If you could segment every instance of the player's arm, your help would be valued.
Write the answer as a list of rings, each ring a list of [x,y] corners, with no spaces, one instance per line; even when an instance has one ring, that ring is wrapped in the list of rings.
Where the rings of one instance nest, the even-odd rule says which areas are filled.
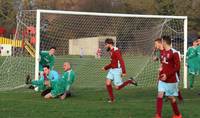
[[[51,71],[54,67],[55,61],[55,57],[52,57],[50,60],[50,62],[49,64]]]
[[[173,59],[175,63],[175,67],[170,71],[167,72],[166,75],[167,78],[174,74],[175,74],[175,73],[180,71],[180,58],[178,53],[174,53],[173,55]]]
[[[194,58],[196,55],[196,50],[194,48],[194,51],[188,51],[190,52],[187,57],[188,57],[188,59]]]
[[[39,53],[41,54],[39,55],[43,57],[49,54],[47,51],[42,51]]]
[[[41,51],[40,54],[41,59],[45,60],[45,62],[49,62],[49,60],[45,58],[49,53],[48,51]]]
[[[190,50],[189,52],[190,48],[189,47],[186,53],[186,66],[188,64],[189,58],[189,54]]]
[[[126,70],[124,61],[121,55],[120,51],[116,51],[116,56],[119,61],[120,65],[122,69],[122,74],[126,74]]]
[[[111,66],[112,64],[111,63],[107,65],[102,69],[107,70],[109,69],[113,66]]]
[[[156,49],[154,49],[153,52],[153,61],[158,61],[160,56],[160,51]]]

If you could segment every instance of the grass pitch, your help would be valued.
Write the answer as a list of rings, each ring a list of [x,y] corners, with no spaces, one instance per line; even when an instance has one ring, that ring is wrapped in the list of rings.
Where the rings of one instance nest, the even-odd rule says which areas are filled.
[[[98,90],[94,89],[79,89],[73,90],[73,96],[63,101],[59,100],[60,99],[45,100],[41,97],[39,93],[33,91],[28,89],[24,88],[12,91],[0,92],[0,114],[1,118],[56,118],[54,117],[61,118],[153,118],[155,111],[155,103],[156,89],[145,89],[133,88],[125,89],[121,91],[114,92],[117,98],[115,103],[111,104],[105,102],[107,97],[107,92],[103,89]],[[180,104],[180,109],[183,115],[183,118],[200,118],[200,112],[199,114],[200,109],[199,105],[200,101],[200,96],[197,95],[198,89],[191,90],[193,91],[187,90],[182,90],[185,99],[183,104]],[[163,118],[171,118],[172,112],[170,104],[168,102],[164,102],[163,114]]]
[[[107,63],[109,63],[109,59],[103,59],[99,60],[91,57],[86,57],[81,59],[76,56],[59,57],[58,55],[55,66],[55,69],[62,72],[62,65],[64,61],[70,62],[77,75],[77,79],[74,84],[72,90],[73,96],[70,98],[63,101],[59,100],[60,99],[44,100],[40,95],[40,93],[26,88],[22,88],[10,91],[0,91],[0,118],[56,118],[54,117],[61,118],[153,118],[155,113],[155,100],[157,91],[155,77],[158,67],[156,63],[148,62],[148,57],[128,58],[123,58],[125,59],[128,76],[136,76],[139,83],[139,87],[129,86],[124,89],[120,91],[114,91],[116,98],[116,102],[112,104],[107,103],[108,95],[104,84],[106,73],[99,70]],[[199,105],[200,101],[200,96],[196,95],[200,90],[200,82],[197,76],[194,90],[182,90],[183,95],[185,99],[184,103],[180,105],[180,109],[183,115],[183,118],[200,118],[200,109]],[[163,118],[171,118],[172,112],[170,104],[164,102],[163,114]],[[13,85],[17,82],[21,85],[24,81],[24,77],[22,76],[9,80],[9,83],[0,83],[6,86]],[[0,58],[0,62],[3,62],[4,58]]]

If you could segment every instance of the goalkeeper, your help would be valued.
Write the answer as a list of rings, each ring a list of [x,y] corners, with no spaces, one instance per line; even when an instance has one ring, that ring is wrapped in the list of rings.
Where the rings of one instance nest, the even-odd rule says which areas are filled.
[[[45,83],[45,82],[49,80],[50,81],[55,82],[53,81],[58,81],[58,80],[60,77],[57,71],[53,70],[50,70],[50,69],[49,65],[44,65],[43,70],[44,71],[43,75],[40,76],[39,80],[32,80],[31,81],[30,76],[27,76],[26,80],[26,84],[31,84],[39,88],[37,89],[40,91],[42,91],[41,95],[44,96],[51,91],[51,87],[46,86]]]
[[[55,56],[54,56],[56,48],[55,47],[51,47],[49,51],[41,51],[40,54],[39,70],[39,73],[40,79],[38,79],[42,81],[43,77],[43,66],[48,65],[49,65],[51,70],[53,69],[55,61]],[[29,88],[31,89],[36,87],[31,85]],[[42,89],[43,87],[42,88],[38,88],[38,89]],[[31,75],[26,76],[28,77]],[[38,87],[40,87],[39,85]]]
[[[75,75],[73,70],[71,68],[69,63],[67,62],[65,62],[63,66],[65,72],[64,72],[63,76],[59,79],[59,76],[57,72],[53,70],[50,70],[49,66],[44,66],[44,73],[42,77],[38,80],[37,81],[33,80],[31,81],[29,77],[29,80],[28,78],[26,83],[29,84],[35,85],[41,89],[39,90],[43,90],[43,91],[41,95],[45,97],[44,98],[48,99],[50,98],[54,98],[58,96],[63,100],[64,99],[67,97],[71,96],[70,90],[71,86],[73,83],[75,79]]]

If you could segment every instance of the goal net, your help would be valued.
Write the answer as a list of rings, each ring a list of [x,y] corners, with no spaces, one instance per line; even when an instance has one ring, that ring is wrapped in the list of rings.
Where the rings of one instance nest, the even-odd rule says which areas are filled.
[[[78,12],[65,11],[43,10],[36,11],[21,11],[17,17],[17,29],[14,40],[21,40],[21,47],[12,46],[12,56],[0,57],[0,89],[11,89],[23,86],[24,85],[24,81],[27,74],[31,75],[31,77],[37,79],[38,75],[39,51],[48,51],[53,46],[57,47],[54,69],[62,73],[63,71],[62,65],[66,61],[71,63],[72,67],[76,73],[76,81],[74,87],[79,88],[103,88],[106,75],[107,74],[100,69],[110,62],[109,54],[104,48],[104,42],[106,38],[111,38],[115,41],[115,45],[120,49],[126,65],[127,75],[123,80],[133,77],[138,81],[140,87],[151,87],[156,85],[156,83],[158,72],[159,62],[153,62],[152,57],[154,46],[154,39],[166,35],[171,36],[173,43],[173,48],[177,49],[183,56],[185,53],[185,46],[187,46],[186,40],[187,34],[187,17],[143,15],[119,14],[100,13]],[[182,65],[181,74],[181,78],[184,78],[184,69]]]

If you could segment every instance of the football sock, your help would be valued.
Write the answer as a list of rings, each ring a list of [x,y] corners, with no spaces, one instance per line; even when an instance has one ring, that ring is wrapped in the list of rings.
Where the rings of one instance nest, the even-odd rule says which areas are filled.
[[[117,90],[119,90],[123,88],[129,84],[132,83],[132,80],[128,80],[126,81],[121,85],[119,86]]]
[[[156,115],[157,113],[160,117],[161,115],[163,102],[162,98],[157,98],[156,107]]]
[[[178,94],[178,99],[182,101],[183,99],[183,97],[179,89]]]
[[[176,101],[175,102],[171,101],[171,104],[173,111],[176,115],[180,115],[180,114]]]
[[[111,101],[114,101],[114,97],[113,92],[112,85],[106,85],[109,96]]]
[[[193,74],[189,74],[190,86],[190,88],[193,88],[194,80],[194,75]]]

